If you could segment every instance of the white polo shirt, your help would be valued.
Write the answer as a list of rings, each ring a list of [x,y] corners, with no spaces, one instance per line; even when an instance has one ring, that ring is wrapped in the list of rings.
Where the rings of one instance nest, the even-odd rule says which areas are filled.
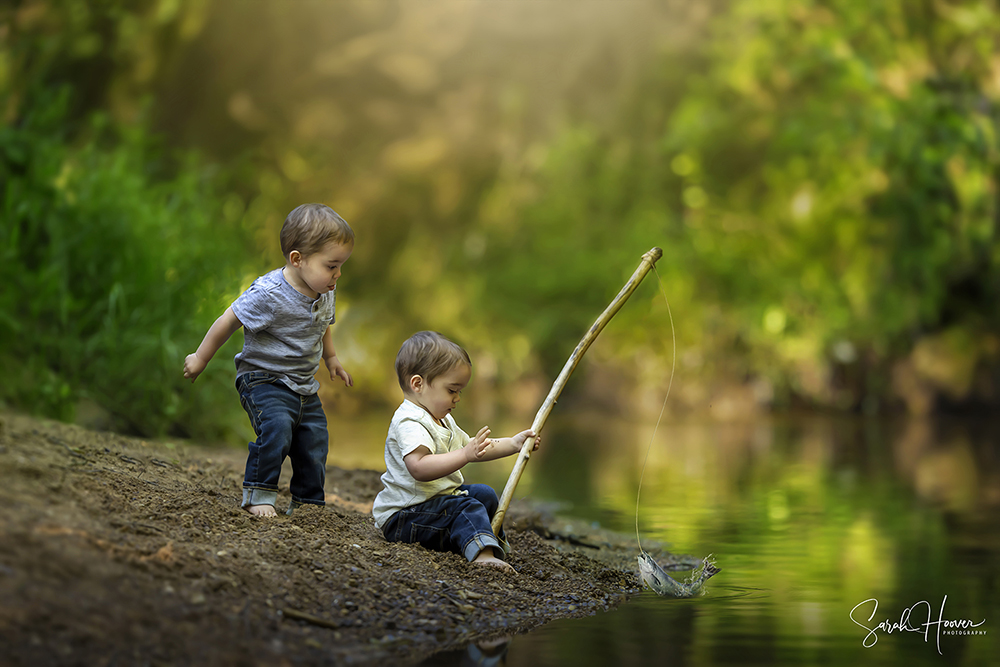
[[[436,496],[454,494],[465,481],[460,470],[438,479],[424,482],[414,479],[407,469],[403,458],[422,445],[433,454],[440,454],[462,448],[470,441],[470,436],[458,427],[453,417],[449,414],[444,417],[444,426],[437,423],[425,409],[408,400],[404,400],[394,414],[388,432],[385,448],[386,471],[381,478],[384,489],[376,496],[373,507],[373,516],[380,529],[396,512],[404,508],[424,502]]]

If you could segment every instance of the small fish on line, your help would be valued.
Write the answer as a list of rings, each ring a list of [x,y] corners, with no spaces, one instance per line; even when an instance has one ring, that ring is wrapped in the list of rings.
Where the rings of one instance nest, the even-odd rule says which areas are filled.
[[[669,576],[648,553],[642,550],[637,558],[640,574],[643,581],[651,590],[664,597],[681,598],[693,597],[701,591],[704,580],[705,581],[720,571],[710,560],[711,556],[704,558],[701,571],[691,582],[680,582]]]

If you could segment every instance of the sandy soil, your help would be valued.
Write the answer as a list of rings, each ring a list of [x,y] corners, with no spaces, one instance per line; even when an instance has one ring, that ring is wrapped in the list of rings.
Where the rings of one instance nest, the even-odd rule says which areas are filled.
[[[436,653],[525,632],[555,618],[583,616],[616,607],[641,589],[635,570],[635,546],[628,539],[551,517],[537,508],[511,506],[505,526],[514,551],[510,559],[516,575],[469,564],[459,556],[385,541],[370,515],[371,502],[380,488],[379,471],[327,469],[328,506],[299,509],[294,515],[268,519],[253,518],[239,507],[243,452],[145,441],[12,414],[0,415],[0,611],[0,665],[221,665],[416,664]],[[286,486],[279,497],[279,511],[289,500]],[[665,561],[671,557],[644,546]]]

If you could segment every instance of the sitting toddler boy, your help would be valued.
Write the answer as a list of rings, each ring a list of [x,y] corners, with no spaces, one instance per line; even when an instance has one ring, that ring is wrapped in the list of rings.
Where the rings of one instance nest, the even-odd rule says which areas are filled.
[[[513,570],[503,559],[508,548],[501,531],[500,539],[493,533],[490,522],[500,503],[495,491],[486,484],[465,484],[461,469],[469,462],[492,460],[518,453],[527,438],[537,436],[529,429],[507,438],[489,439],[490,429],[484,426],[473,438],[460,429],[451,415],[471,377],[471,359],[464,349],[436,332],[423,331],[404,341],[394,364],[405,399],[392,417],[385,446],[386,472],[380,477],[384,488],[374,500],[373,515],[387,540],[420,544],[426,548],[458,553],[471,562]],[[534,450],[541,440],[535,438]]]

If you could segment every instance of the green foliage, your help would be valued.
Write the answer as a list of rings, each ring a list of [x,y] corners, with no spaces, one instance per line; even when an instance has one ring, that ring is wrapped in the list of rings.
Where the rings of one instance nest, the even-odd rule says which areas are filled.
[[[602,313],[638,265],[641,255],[655,246],[662,246],[665,253],[659,267],[676,266],[679,260],[674,243],[677,217],[668,211],[650,209],[640,191],[647,185],[635,178],[647,156],[624,140],[602,136],[594,130],[580,128],[569,132],[551,147],[539,168],[530,173],[531,193],[517,201],[515,193],[526,185],[520,179],[499,182],[490,197],[518,203],[501,214],[491,212],[488,203],[484,210],[483,255],[468,268],[476,290],[471,299],[488,311],[486,337],[527,337],[547,376],[554,376],[595,319]],[[652,274],[602,337],[602,347],[617,349],[619,357],[626,357],[636,344],[669,339],[669,328],[663,319],[639,330],[633,325],[649,312],[650,300],[663,305]],[[625,340],[639,334],[633,345],[625,345]]]
[[[0,9],[0,107],[4,114],[5,253],[19,256],[0,270],[21,288],[2,295],[2,334],[20,345],[0,354],[17,361],[17,389],[1,389],[10,400],[65,414],[83,392],[83,366],[98,368],[98,341],[116,336],[139,356],[119,360],[118,375],[154,356],[190,349],[235,289],[230,277],[243,246],[210,270],[186,237],[213,214],[226,222],[212,243],[223,249],[252,233],[254,274],[274,265],[283,214],[303,201],[325,201],[347,217],[360,239],[343,279],[335,341],[357,382],[341,410],[397,398],[390,364],[401,340],[419,328],[439,329],[469,346],[501,390],[551,378],[648,249],[663,248],[658,270],[673,308],[682,376],[694,405],[723,385],[753,384],[753,395],[851,409],[892,400],[894,371],[910,363],[909,376],[966,397],[1000,362],[996,225],[998,87],[994,54],[1000,19],[995,3],[820,0],[731,0],[696,13],[653,2],[612,8],[597,3],[570,28],[544,4],[470,3],[454,13],[360,2],[297,5],[292,9],[197,0],[68,0]],[[670,319],[651,275],[588,355],[631,370],[646,387],[661,387],[670,365]],[[192,143],[228,166],[230,195],[221,208],[192,162],[174,162],[131,128],[146,94],[156,98],[152,123],[173,141]],[[147,313],[128,279],[88,283],[108,268],[172,290],[203,309],[194,314],[158,294],[173,319]],[[171,260],[110,257],[93,235],[59,227],[83,220],[111,244],[151,244]],[[162,403],[193,431],[203,430],[181,397],[195,395],[210,409],[216,399],[201,379],[194,392],[174,393]],[[134,402],[128,421],[147,410],[126,381],[86,392],[105,406]],[[69,89],[68,113],[50,113],[43,90]],[[63,329],[79,332],[77,347],[55,345]],[[30,282],[51,296],[30,300],[19,292]],[[183,427],[166,413],[152,430]],[[95,110],[112,118],[90,127]],[[33,265],[21,252],[41,248]],[[36,332],[43,319],[62,327]],[[129,205],[109,193],[122,186]]]
[[[695,227],[693,245],[707,233],[713,240],[711,257],[703,257],[710,279],[721,274],[711,264],[722,256],[741,272],[741,289],[722,296],[741,318],[732,328],[750,341],[762,372],[791,383],[802,394],[813,392],[795,379],[808,366],[825,375],[836,362],[834,348],[858,351],[841,357],[850,363],[861,354],[874,369],[908,351],[917,336],[954,325],[979,329],[983,313],[997,299],[994,174],[997,166],[995,93],[984,76],[993,57],[982,38],[997,32],[1000,15],[983,5],[975,16],[957,17],[964,9],[896,2],[870,7],[848,2],[736,2],[732,18],[720,19],[711,71],[691,93],[667,129],[664,141],[669,156],[681,156],[697,167],[686,176],[687,186],[705,194],[687,206]]]
[[[207,382],[198,386],[197,399],[182,377],[183,356],[195,349],[208,326],[223,308],[222,298],[236,290],[247,251],[234,220],[224,218],[210,177],[188,156],[173,165],[141,127],[121,129],[96,116],[80,146],[70,146],[65,113],[65,93],[27,111],[18,125],[0,128],[0,179],[3,183],[0,237],[0,351],[6,376],[1,397],[13,404],[63,418],[70,418],[80,398],[89,398],[110,413],[114,428],[149,435],[170,432],[217,436],[227,420],[216,421],[225,386]],[[233,353],[227,348],[220,353],[221,360]]]
[[[621,280],[615,276],[652,244],[665,247],[659,267],[680,322],[681,346],[705,361],[698,372],[765,378],[781,396],[797,396],[822,405],[858,408],[869,394],[884,399],[890,366],[910,353],[919,337],[958,327],[978,341],[1000,326],[994,306],[1000,291],[996,230],[997,92],[990,73],[1000,13],[989,7],[916,6],[901,0],[870,6],[846,1],[736,1],[719,17],[687,77],[678,81],[676,53],[662,64],[662,73],[640,89],[620,117],[648,121],[600,130],[571,129],[546,152],[540,167],[497,187],[495,198],[513,203],[488,235],[490,267],[478,296],[499,312],[510,313],[544,354],[590,321],[583,313],[597,313]],[[662,337],[670,330],[663,311],[653,327]],[[671,101],[649,115],[649,99]],[[614,344],[627,353],[620,334]]]

